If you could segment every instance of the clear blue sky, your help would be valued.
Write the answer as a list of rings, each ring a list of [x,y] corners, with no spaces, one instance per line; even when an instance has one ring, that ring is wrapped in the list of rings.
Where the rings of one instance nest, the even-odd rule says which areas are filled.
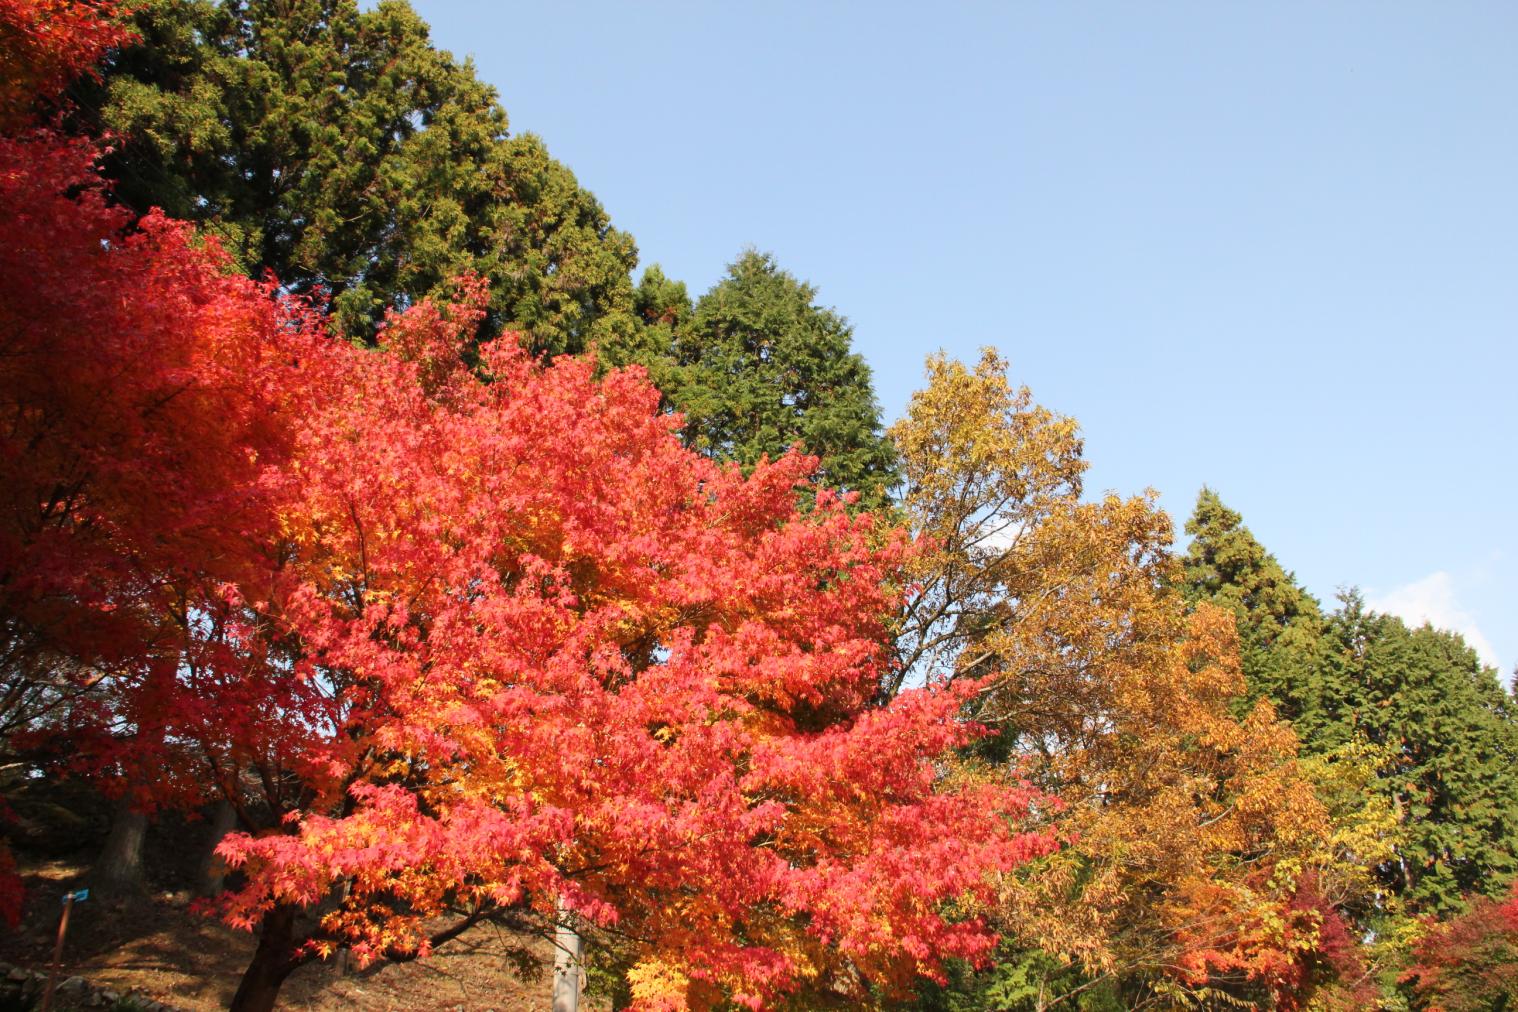
[[[484,0],[420,0],[439,45],[475,59],[480,75],[498,88],[515,130],[537,132],[638,242],[643,264],[658,263],[699,295],[746,244],[771,252],[853,322],[888,420],[899,415],[932,349],[968,358],[995,344],[1041,401],[1082,421],[1095,488],[1156,489],[1180,522],[1203,482],[1215,487],[1270,549],[1321,598],[1353,583],[1387,607],[1474,630],[1506,673],[1518,662],[1518,475],[1518,3],[962,3],[497,3]]]

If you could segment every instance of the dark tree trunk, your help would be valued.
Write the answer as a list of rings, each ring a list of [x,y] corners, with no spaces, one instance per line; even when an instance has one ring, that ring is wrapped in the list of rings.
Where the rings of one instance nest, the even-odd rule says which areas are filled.
[[[261,926],[256,951],[229,1006],[229,1012],[272,1012],[282,983],[301,962],[294,958],[296,907],[280,903],[266,915]]]
[[[111,827],[104,846],[93,870],[94,885],[106,899],[116,899],[142,892],[146,886],[143,865],[143,848],[148,824],[147,815],[133,808],[129,799],[124,797],[116,803]]]
[[[198,891],[201,896],[213,897],[223,892],[227,867],[222,858],[215,853],[215,848],[227,834],[236,827],[236,810],[230,802],[224,799],[216,803],[210,819],[210,842],[201,866],[198,885]]]

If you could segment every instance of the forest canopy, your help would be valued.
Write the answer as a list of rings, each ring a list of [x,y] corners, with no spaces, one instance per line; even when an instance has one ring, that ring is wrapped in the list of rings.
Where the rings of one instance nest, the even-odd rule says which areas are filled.
[[[628,1009],[1497,1008],[1518,996],[1518,728],[1511,688],[1455,633],[1377,613],[1352,589],[1331,609],[1310,595],[1213,489],[1201,490],[1182,544],[1153,492],[1092,494],[1078,423],[1038,403],[994,349],[969,364],[933,353],[903,417],[887,428],[852,324],[774,254],[744,248],[699,298],[654,265],[635,278],[637,247],[537,136],[512,133],[497,95],[399,0],[364,7],[344,0],[0,0],[0,215],[0,449],[8,476],[0,503],[0,737],[15,794],[27,782],[88,782],[118,825],[220,809],[215,852],[230,870],[204,910],[258,940],[231,1007],[269,1010],[294,969],[342,954],[362,964],[419,959],[482,924],[574,937],[603,1000]],[[30,853],[17,840],[0,854],[0,915],[22,918]],[[124,896],[142,865],[127,846],[99,871]]]

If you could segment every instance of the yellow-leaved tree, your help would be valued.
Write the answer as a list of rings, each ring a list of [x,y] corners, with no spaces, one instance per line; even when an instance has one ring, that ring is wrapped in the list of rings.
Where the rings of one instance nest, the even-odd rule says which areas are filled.
[[[899,668],[882,690],[888,695],[929,672],[986,679],[973,715],[998,731],[960,775],[1025,777],[1063,800],[1048,816],[1067,843],[1060,852],[1004,880],[998,915],[1007,933],[1001,967],[960,983],[1007,1007],[1066,1007],[1102,996],[1119,1005],[1245,1002],[1290,1007],[1310,996],[1320,1005],[1364,1002],[1374,968],[1344,916],[1372,887],[1364,868],[1384,853],[1393,819],[1344,785],[1369,778],[1373,764],[1354,755],[1308,765],[1298,758],[1296,736],[1265,702],[1240,715],[1236,701],[1244,689],[1232,616],[1207,605],[1189,613],[1178,591],[1171,523],[1152,494],[1083,500],[1083,448],[1076,423],[1035,404],[1028,390],[1012,387],[1000,356],[988,350],[973,369],[939,354],[928,361],[927,382],[891,433],[902,457],[905,513],[925,544],[912,573],[916,585],[898,631]]]

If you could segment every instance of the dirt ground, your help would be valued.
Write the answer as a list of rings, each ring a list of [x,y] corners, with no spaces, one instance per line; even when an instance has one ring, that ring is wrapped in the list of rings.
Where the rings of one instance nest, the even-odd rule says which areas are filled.
[[[63,975],[76,974],[98,986],[146,997],[184,1010],[226,1009],[253,949],[253,937],[189,910],[187,894],[164,892],[124,905],[90,899],[74,907],[63,959]],[[344,974],[334,963],[312,963],[296,971],[282,989],[280,1007],[292,1010],[362,1009],[427,1012],[447,1010],[542,1010],[550,1003],[551,947],[547,940],[516,935],[489,924],[476,927],[438,949],[430,958],[409,963],[381,965]],[[63,893],[84,884],[80,863],[55,859],[21,864],[28,889],[24,921],[15,932],[0,932],[0,960],[44,970],[51,955]],[[526,947],[542,964],[525,980],[517,974],[510,954]]]

